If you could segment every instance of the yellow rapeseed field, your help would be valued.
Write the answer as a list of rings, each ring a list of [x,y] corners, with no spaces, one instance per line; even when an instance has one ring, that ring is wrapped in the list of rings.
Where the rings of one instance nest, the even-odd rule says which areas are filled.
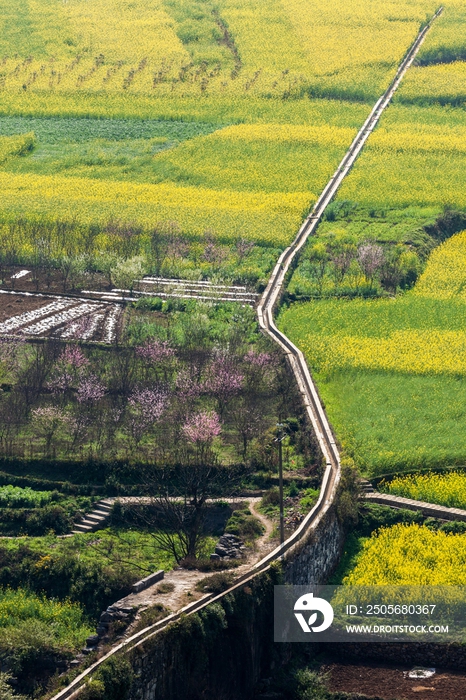
[[[267,194],[212,190],[197,187],[181,187],[171,183],[157,185],[26,174],[16,175],[0,171],[0,186],[2,193],[2,207],[5,212],[11,212],[56,217],[88,223],[95,221],[105,222],[114,217],[130,220],[136,220],[148,227],[162,220],[177,221],[186,236],[202,236],[206,230],[213,230],[220,239],[226,241],[236,240],[240,236],[245,236],[263,244],[284,245],[292,236],[303,216],[309,197],[308,193],[287,194],[283,193]]]
[[[463,110],[449,110],[439,114],[439,108],[411,108],[391,107],[380,126],[371,137],[355,168],[343,184],[338,196],[341,200],[348,199],[366,206],[397,208],[410,206],[441,207],[446,204],[462,207],[466,205],[466,174],[465,161],[466,139],[466,121]]]
[[[465,82],[465,68],[466,50],[464,39],[466,28],[466,8],[463,0],[448,0],[444,3],[445,11],[436,23],[434,31],[430,32],[420,52],[418,61],[419,65],[408,73],[397,98],[404,102],[421,104],[426,103],[461,104],[466,97]]]
[[[466,374],[466,331],[428,330],[406,330],[389,332],[388,338],[371,338],[354,336],[336,335],[322,337],[308,333],[304,341],[300,344],[310,361],[323,371],[336,370],[346,368],[360,368],[420,374],[445,374],[462,375]]]
[[[283,326],[296,338],[299,332],[299,343],[313,367],[326,372],[347,368],[366,369],[429,375],[445,374],[466,375],[466,332],[463,325],[466,278],[466,231],[451,238],[434,250],[423,273],[412,291],[398,299],[356,300],[343,302],[338,300],[320,301],[292,308],[282,315]]]
[[[446,241],[432,252],[426,269],[418,281],[413,291],[415,295],[440,299],[461,299],[466,301],[466,230]]]
[[[436,585],[461,586],[466,584],[466,536],[454,534],[447,534],[441,531],[435,532],[427,528],[415,524],[411,525],[398,524],[390,528],[384,528],[365,542],[361,553],[353,570],[344,580],[344,584],[365,586],[380,585]]]
[[[397,0],[372,2],[335,0],[326,4],[316,0],[222,0],[188,4],[182,0],[135,0],[131,2],[70,0],[52,5],[48,0],[31,0],[26,8],[16,0],[6,0],[3,7],[3,24],[0,36],[0,90],[19,93],[30,92],[93,92],[171,95],[248,95],[301,96],[309,87],[332,94],[358,91],[371,98],[381,91],[414,38],[422,21],[436,10],[436,0]]]
[[[397,477],[388,482],[382,482],[378,487],[384,492],[416,500],[442,505],[453,508],[466,509],[466,473],[455,471],[444,473],[432,473],[403,476]]]
[[[427,13],[433,13],[437,7],[435,2],[413,3],[398,1],[379,3],[370,3],[360,0],[349,3],[344,0],[336,0],[330,3],[323,3],[319,0],[283,0],[283,4],[286,9],[304,48],[307,51],[314,75],[330,77],[337,71],[351,76],[354,70],[364,80],[364,71],[369,63],[395,67],[418,32],[420,23],[425,19]]]

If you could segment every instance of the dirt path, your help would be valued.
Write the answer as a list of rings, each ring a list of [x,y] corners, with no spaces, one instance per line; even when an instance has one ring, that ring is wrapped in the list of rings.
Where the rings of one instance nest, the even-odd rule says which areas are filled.
[[[275,547],[277,543],[270,538],[274,529],[274,523],[258,510],[258,503],[250,501],[249,504],[249,509],[254,516],[261,522],[265,529],[265,530],[262,536],[256,540],[256,546],[255,548],[257,556],[257,561],[259,561]]]
[[[137,607],[142,610],[155,604],[160,603],[173,612],[201,597],[203,593],[196,591],[195,586],[198,581],[211,574],[197,570],[175,569],[165,573],[163,583],[173,585],[173,590],[165,593],[159,592],[160,582],[136,594],[131,594],[118,602],[120,607]],[[264,533],[255,541],[254,546],[249,552],[246,560],[239,567],[229,570],[238,576],[249,571],[252,565],[259,561],[276,546],[276,542],[270,539],[275,524],[257,509],[261,498],[257,497],[237,499],[248,504],[251,513],[260,520],[264,527]]]

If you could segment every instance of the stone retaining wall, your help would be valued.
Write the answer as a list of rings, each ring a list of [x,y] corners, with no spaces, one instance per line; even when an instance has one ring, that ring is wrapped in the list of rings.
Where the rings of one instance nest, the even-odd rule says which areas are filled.
[[[345,536],[344,531],[338,520],[334,509],[331,509],[326,515],[315,530],[311,530],[305,541],[301,542],[288,552],[285,558],[285,582],[296,585],[305,585],[313,583],[325,583],[338,564],[343,548]]]
[[[338,563],[344,540],[344,534],[334,511],[330,510],[316,529],[285,555],[282,575],[280,567],[275,565],[225,595],[218,598],[200,612],[183,619],[143,642],[139,647],[130,653],[135,676],[128,700],[199,700],[210,697],[220,700],[248,700],[253,698],[255,687],[260,677],[270,672],[273,665],[282,663],[283,655],[287,653],[286,645],[273,643],[273,586],[284,581],[301,585],[311,583],[324,583]]]

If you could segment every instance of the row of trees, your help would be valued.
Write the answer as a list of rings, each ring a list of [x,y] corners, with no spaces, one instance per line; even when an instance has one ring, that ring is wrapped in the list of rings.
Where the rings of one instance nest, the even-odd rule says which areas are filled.
[[[208,269],[210,274],[237,269],[250,255],[254,248],[254,243],[239,235],[234,246],[225,246],[217,241],[215,232],[207,230],[201,240],[194,240],[183,232],[176,221],[160,221],[150,230],[146,230],[136,223],[112,219],[105,224],[82,225],[75,221],[50,220],[44,219],[30,220],[20,218],[3,224],[1,234],[0,267],[0,278],[14,287],[15,281],[8,273],[14,265],[30,265],[35,288],[44,287],[48,288],[58,280],[63,290],[76,289],[105,279],[108,284],[131,289],[135,280],[146,273],[169,276],[176,275],[185,268]]]
[[[5,455],[23,454],[48,458],[62,456],[123,458],[167,464],[251,460],[266,461],[266,449],[261,438],[276,421],[290,410],[289,399],[291,389],[286,371],[274,354],[258,350],[227,347],[203,348],[175,347],[165,340],[149,339],[139,345],[85,351],[78,345],[63,345],[54,340],[41,344],[27,344],[20,340],[2,339],[0,353],[10,383],[5,385],[0,402],[0,450]]]
[[[417,254],[403,244],[383,246],[373,241],[364,241],[358,244],[350,239],[327,239],[313,244],[308,250],[300,269],[302,275],[310,280],[316,294],[321,295],[328,293],[343,293],[347,290],[373,292],[378,288],[394,294],[398,288],[409,288],[414,284],[421,269],[421,263]]]

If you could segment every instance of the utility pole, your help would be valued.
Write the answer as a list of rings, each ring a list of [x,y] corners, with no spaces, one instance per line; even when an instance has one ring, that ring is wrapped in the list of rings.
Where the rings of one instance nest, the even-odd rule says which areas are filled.
[[[279,500],[280,522],[280,543],[281,545],[285,542],[284,525],[284,510],[283,487],[283,469],[282,446],[282,442],[285,436],[283,432],[283,424],[278,422],[277,427],[277,436],[276,441],[278,442],[279,452]]]

